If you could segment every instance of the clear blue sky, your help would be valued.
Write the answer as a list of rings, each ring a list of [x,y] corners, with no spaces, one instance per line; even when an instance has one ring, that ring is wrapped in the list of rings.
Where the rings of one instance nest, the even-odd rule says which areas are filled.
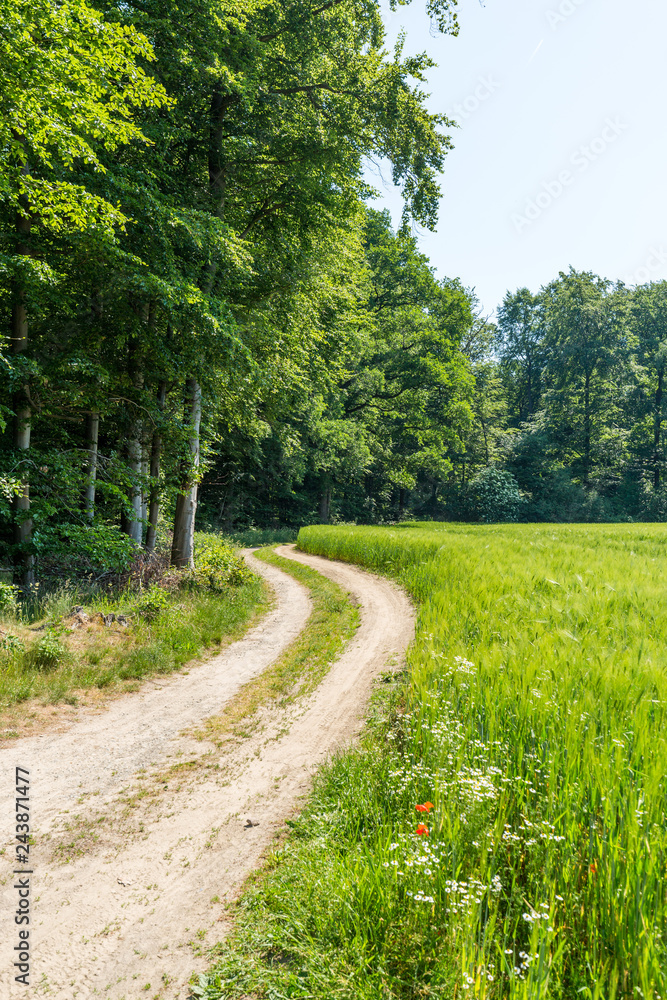
[[[427,51],[438,64],[429,75],[429,109],[457,118],[461,127],[452,132],[455,148],[446,157],[439,225],[435,233],[419,231],[420,246],[441,276],[459,277],[468,288],[474,286],[486,312],[493,313],[506,292],[525,285],[534,291],[571,265],[632,284],[667,278],[667,4],[660,0],[490,0],[459,0],[461,32],[457,38],[431,35],[422,0],[384,15],[391,46],[402,27],[407,33],[405,53]],[[369,167],[368,178],[382,193],[377,205],[388,206],[396,223],[400,218],[400,198],[392,188],[389,171],[381,165],[382,179]]]

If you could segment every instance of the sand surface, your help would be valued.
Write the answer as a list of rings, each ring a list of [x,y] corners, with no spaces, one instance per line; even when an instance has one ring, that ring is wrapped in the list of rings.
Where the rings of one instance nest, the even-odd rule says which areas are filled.
[[[68,729],[19,740],[0,752],[0,832],[4,851],[0,892],[3,916],[0,950],[0,997],[89,998],[187,1000],[187,979],[208,966],[206,951],[229,929],[228,904],[284,828],[285,819],[295,812],[321,762],[357,735],[375,677],[390,665],[399,665],[414,632],[414,612],[405,594],[390,582],[349,565],[295,552],[291,545],[276,551],[306,564],[334,580],[359,601],[362,625],[313,695],[287,708],[262,711],[261,724],[248,738],[220,748],[192,737],[191,729],[218,712],[242,685],[273,662],[305,626],[311,607],[307,592],[290,576],[247,555],[248,563],[269,582],[276,596],[275,608],[242,638],[213,659],[167,678],[158,678],[96,712],[83,712]],[[14,767],[20,765],[31,770],[31,822],[37,841],[32,853],[31,987],[13,984],[14,913],[17,893],[12,887]]]

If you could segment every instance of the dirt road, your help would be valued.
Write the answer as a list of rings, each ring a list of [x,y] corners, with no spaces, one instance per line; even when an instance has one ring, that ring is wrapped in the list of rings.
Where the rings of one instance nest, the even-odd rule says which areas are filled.
[[[307,593],[291,577],[248,556],[253,568],[267,579],[276,593],[276,606],[260,624],[214,659],[169,678],[147,683],[139,692],[114,701],[103,713],[85,715],[67,730],[21,740],[0,752],[2,842],[9,845],[12,836],[14,766],[31,769],[31,811],[38,842],[32,856],[31,989],[13,983],[14,915],[17,891],[12,886],[12,857],[5,852],[1,890],[3,921],[0,951],[0,998],[44,996],[57,1000],[92,997],[186,999],[189,975],[206,967],[205,950],[225,935],[228,924],[226,905],[285,825],[319,764],[357,732],[374,677],[390,662],[399,662],[414,630],[413,612],[405,595],[392,584],[353,567],[296,552],[284,546],[278,552],[312,566],[341,585],[360,601],[361,623],[355,637],[314,694],[289,710],[264,712],[261,726],[254,735],[225,751],[193,738],[186,731],[220,709],[245,681],[261,672],[286,648],[304,626],[311,606]]]

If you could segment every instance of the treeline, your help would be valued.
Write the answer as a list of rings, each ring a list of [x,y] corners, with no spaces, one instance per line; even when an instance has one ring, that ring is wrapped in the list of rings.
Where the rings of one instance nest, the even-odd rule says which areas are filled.
[[[197,0],[87,3],[82,0],[0,0],[0,309],[3,333],[0,462],[1,559],[28,586],[38,571],[102,571],[121,566],[141,547],[153,551],[160,529],[172,533],[172,563],[190,564],[199,480],[212,463],[213,477],[278,445],[286,479],[295,484],[311,472],[320,478],[324,516],[342,475],[358,475],[378,449],[350,420],[395,405],[393,426],[378,420],[377,436],[392,468],[390,482],[413,483],[411,433],[435,463],[442,461],[443,415],[463,397],[468,374],[458,354],[457,342],[470,320],[468,298],[457,283],[437,282],[407,233],[410,218],[432,228],[439,198],[437,180],[449,143],[446,118],[428,113],[422,88],[430,60],[384,49],[380,10],[371,0]],[[385,159],[404,195],[405,215],[400,235],[393,235],[384,216],[368,211],[362,163],[368,155]],[[428,11],[442,32],[456,33],[455,0],[429,0]],[[400,406],[407,412],[419,417],[420,426],[408,427]]]
[[[383,217],[371,214],[367,240],[371,288],[367,303],[372,332],[362,349],[345,362],[343,375],[304,412],[297,405],[263,441],[246,441],[246,448],[222,449],[203,483],[204,513],[211,523],[230,529],[239,524],[302,524],[330,520],[382,523],[413,517],[473,521],[598,521],[667,519],[667,467],[665,449],[667,342],[667,281],[631,289],[586,272],[562,273],[536,295],[524,288],[506,295],[495,324],[466,312],[462,290],[452,284],[437,285],[413,243],[405,236],[392,236]],[[445,363],[427,329],[431,326],[454,333],[456,346]]]
[[[439,200],[437,179],[450,144],[447,119],[427,112],[423,88],[430,60],[384,49],[380,11],[371,0],[200,2],[87,3],[82,0],[0,0],[0,147],[0,347],[0,567],[28,586],[39,576],[122,572],[137,554],[169,545],[174,566],[191,565],[195,524],[230,531],[341,520],[375,524],[413,517],[470,520],[660,520],[667,517],[664,439],[664,372],[667,361],[667,285],[655,284],[632,290],[586,273],[565,273],[534,296],[524,289],[507,296],[495,323],[483,318],[473,295],[456,280],[438,280],[412,234],[412,221],[433,228]],[[368,155],[386,160],[404,196],[403,222],[393,230],[388,214],[374,210],[362,168]],[[453,1],[433,0],[427,8],[442,32],[457,33]]]
[[[667,368],[667,281],[633,288],[570,269],[533,296],[526,288],[507,295],[498,313],[498,325],[490,344],[490,355],[477,374],[477,393],[484,392],[484,405],[477,405],[479,431],[474,441],[474,455],[509,472],[524,494],[519,517],[539,521],[662,521],[667,519],[667,469],[665,447],[665,375]]]

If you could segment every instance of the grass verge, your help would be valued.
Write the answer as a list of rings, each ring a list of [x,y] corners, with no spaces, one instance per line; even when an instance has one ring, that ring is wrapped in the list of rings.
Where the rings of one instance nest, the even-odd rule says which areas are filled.
[[[289,528],[247,528],[247,529],[229,533],[224,536],[237,546],[242,548],[247,547],[266,547],[295,542],[298,534],[298,530]]]
[[[211,717],[197,735],[201,738],[211,740],[218,744],[230,737],[245,737],[257,725],[259,708],[274,704],[281,708],[315,690],[331,665],[354,633],[359,623],[359,613],[343,589],[319,573],[293,560],[280,557],[269,547],[255,553],[256,557],[288,573],[309,589],[313,606],[306,627],[276,662],[241,688],[219,716]]]
[[[300,997],[321,1000],[410,1000],[417,998],[500,1000],[623,1000],[664,997],[667,986],[667,824],[665,820],[667,689],[667,532],[663,526],[477,526],[428,524],[391,528],[311,528],[301,531],[299,545],[308,551],[361,564],[399,579],[415,598],[421,612],[405,684],[385,697],[358,750],[346,752],[320,773],[312,798],[286,841],[242,897],[234,938],[218,948],[214,968],[193,987],[193,997]]]
[[[27,621],[18,607],[6,608],[0,624],[0,716],[6,724],[16,722],[17,707],[30,700],[31,704],[76,703],[80,694],[93,690],[114,693],[134,688],[146,676],[171,673],[204,653],[240,636],[269,605],[268,593],[261,580],[249,573],[235,554],[216,536],[197,536],[198,569],[181,574],[172,574],[163,587],[153,586],[145,590],[83,597],[70,587],[49,596],[41,608],[42,620]],[[19,735],[18,729],[5,730],[0,736]],[[103,616],[115,619],[106,625]],[[73,614],[73,605],[81,610]]]

